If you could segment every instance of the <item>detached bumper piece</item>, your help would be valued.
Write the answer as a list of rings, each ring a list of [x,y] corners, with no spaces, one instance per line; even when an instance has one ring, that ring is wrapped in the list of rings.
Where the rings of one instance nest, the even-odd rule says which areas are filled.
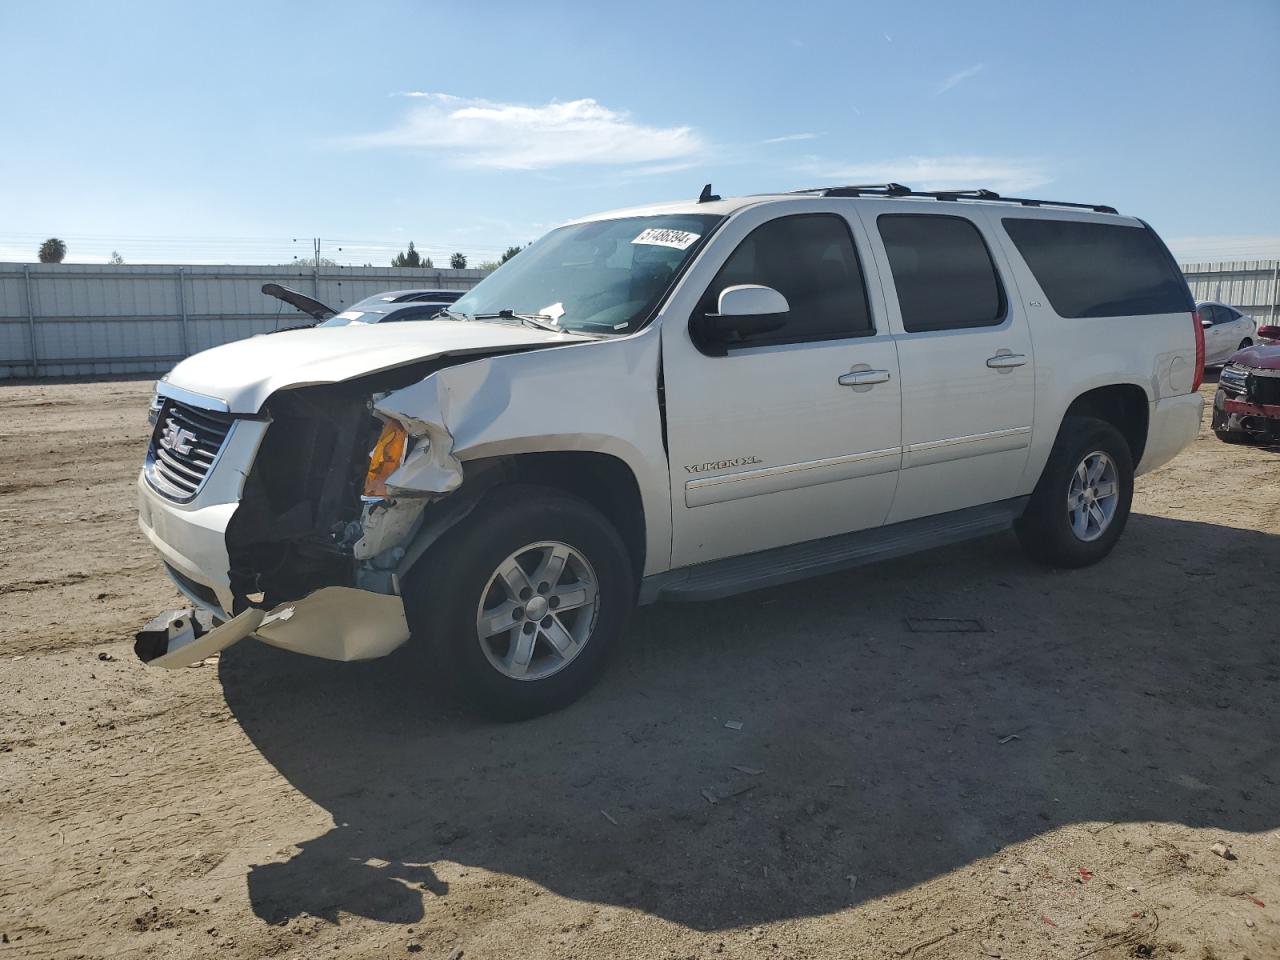
[[[149,622],[135,636],[134,650],[139,659],[149,666],[173,669],[188,666],[224,649],[253,633],[264,619],[265,611],[252,608],[215,628],[211,616],[204,610],[186,609],[166,611]]]

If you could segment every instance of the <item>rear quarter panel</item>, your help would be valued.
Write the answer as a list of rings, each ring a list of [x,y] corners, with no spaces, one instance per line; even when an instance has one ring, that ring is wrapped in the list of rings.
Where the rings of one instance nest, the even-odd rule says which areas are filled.
[[[994,231],[1021,291],[1032,339],[1036,366],[1035,407],[1031,447],[1018,492],[1031,493],[1045,465],[1065,413],[1076,398],[1092,389],[1117,384],[1130,384],[1142,389],[1152,414],[1160,400],[1190,393],[1194,377],[1195,341],[1190,312],[1135,316],[1088,318],[1065,318],[1058,315],[999,220],[1006,217],[1036,216],[1027,212],[1010,210],[996,214]],[[1129,218],[1054,210],[1053,219],[1141,225],[1139,221]]]

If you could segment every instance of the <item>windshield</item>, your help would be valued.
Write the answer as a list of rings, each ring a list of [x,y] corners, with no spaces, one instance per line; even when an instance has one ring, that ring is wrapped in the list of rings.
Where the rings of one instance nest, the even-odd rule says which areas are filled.
[[[500,267],[453,305],[452,310],[470,317],[496,315],[505,310],[552,320],[564,329],[595,333],[620,334],[636,330],[647,318],[678,273],[721,218],[714,215],[675,214],[589,222],[565,226],[552,231]]]

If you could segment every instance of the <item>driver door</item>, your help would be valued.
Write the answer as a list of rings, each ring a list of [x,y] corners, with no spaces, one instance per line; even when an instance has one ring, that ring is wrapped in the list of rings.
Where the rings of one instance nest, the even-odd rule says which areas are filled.
[[[672,567],[680,567],[881,525],[890,509],[901,460],[900,432],[901,398],[896,345],[884,321],[878,287],[864,276],[863,265],[873,263],[857,223],[844,216],[839,201],[817,200],[787,204],[785,217],[776,205],[746,209],[724,225],[664,311],[662,338],[673,519]],[[714,312],[723,288],[754,283],[780,291],[790,307],[783,327],[711,347],[696,342],[689,325],[694,315]]]

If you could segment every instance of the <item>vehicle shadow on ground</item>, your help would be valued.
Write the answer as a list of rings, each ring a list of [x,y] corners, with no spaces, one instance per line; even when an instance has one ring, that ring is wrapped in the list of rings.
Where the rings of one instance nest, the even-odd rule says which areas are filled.
[[[1280,563],[1280,536],[1137,515],[1111,559],[1087,571],[1049,571],[1024,562],[1012,537],[1000,537],[715,603],[661,606],[640,611],[609,675],[587,699],[559,714],[520,724],[498,725],[467,718],[411,679],[404,656],[353,666],[310,660],[247,642],[223,654],[220,674],[231,710],[262,753],[295,787],[331,813],[336,824],[286,861],[252,867],[247,882],[253,910],[269,923],[306,913],[337,922],[341,912],[406,924],[446,909],[447,886],[428,865],[442,860],[522,877],[569,898],[641,909],[702,931],[826,913],[921,882],[1019,841],[1076,821],[1161,821],[1255,832],[1280,826],[1279,650],[1267,599]],[[979,633],[912,633],[906,617],[976,617],[987,629]]]

